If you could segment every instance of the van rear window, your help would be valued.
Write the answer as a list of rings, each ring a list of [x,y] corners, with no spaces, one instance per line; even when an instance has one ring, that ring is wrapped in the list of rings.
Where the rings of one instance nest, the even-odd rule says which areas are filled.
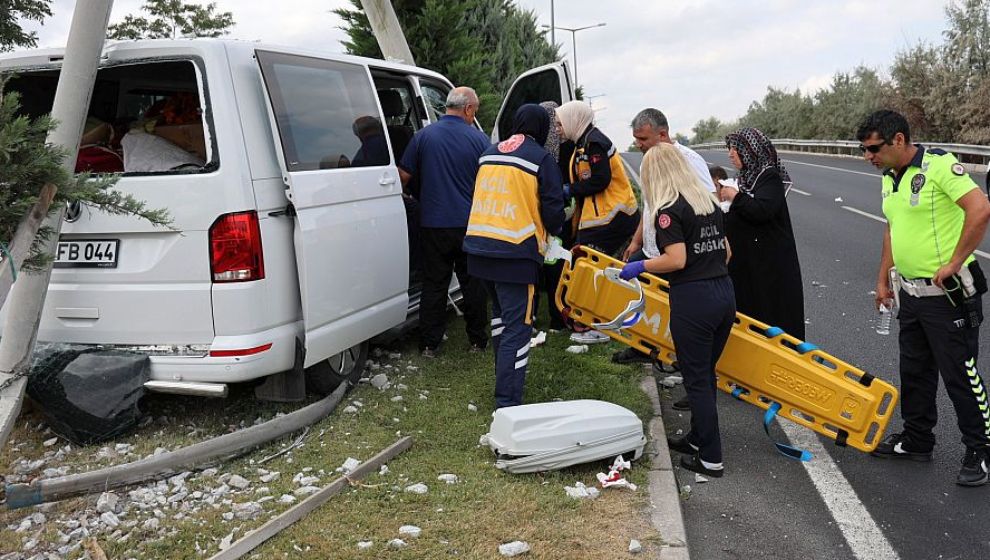
[[[289,171],[298,171],[386,165],[390,162],[389,150],[374,90],[366,68],[357,65],[300,56],[261,51],[257,51],[282,145],[284,159]]]
[[[76,163],[76,171],[134,174],[162,174],[195,173],[215,170],[218,164],[212,145],[207,116],[208,101],[203,98],[194,62],[172,60],[117,65],[99,69]],[[59,70],[40,70],[17,73],[9,82],[8,89],[21,93],[22,112],[35,118],[51,111],[58,79]]]

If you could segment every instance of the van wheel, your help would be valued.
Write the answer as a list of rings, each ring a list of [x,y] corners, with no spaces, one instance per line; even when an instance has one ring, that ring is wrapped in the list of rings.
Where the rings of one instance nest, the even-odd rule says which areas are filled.
[[[369,343],[365,341],[306,369],[305,374],[307,390],[320,395],[327,395],[334,391],[341,383],[348,382],[353,385],[359,381],[363,372],[368,353]]]

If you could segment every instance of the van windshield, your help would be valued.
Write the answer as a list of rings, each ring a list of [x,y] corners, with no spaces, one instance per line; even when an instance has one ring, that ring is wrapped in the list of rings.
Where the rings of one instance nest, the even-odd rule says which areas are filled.
[[[98,72],[76,163],[76,172],[140,174],[173,174],[198,173],[216,170],[218,162],[212,145],[206,110],[207,100],[202,97],[194,62],[173,60],[118,65],[102,68]],[[22,113],[34,118],[51,112],[58,79],[59,70],[40,70],[17,73],[6,87],[21,94]]]

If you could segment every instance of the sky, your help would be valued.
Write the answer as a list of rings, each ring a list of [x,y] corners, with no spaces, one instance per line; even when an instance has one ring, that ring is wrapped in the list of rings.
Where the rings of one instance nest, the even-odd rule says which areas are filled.
[[[724,121],[740,117],[753,100],[761,100],[768,85],[811,92],[827,86],[835,73],[864,65],[881,70],[888,68],[896,53],[921,41],[939,45],[945,25],[944,7],[949,0],[831,0],[827,2],[803,0],[612,0],[605,5],[599,0],[555,0],[555,26],[576,28],[605,22],[605,26],[577,32],[578,77],[596,112],[596,124],[621,148],[633,142],[629,122],[641,108],[656,107],[667,115],[672,131],[691,137],[691,128],[701,119],[714,116]],[[269,0],[214,0],[221,11],[232,11],[236,22],[230,37],[343,52],[341,21],[330,9],[350,4],[345,0],[280,0],[276,11]],[[30,21],[24,27],[39,33],[39,47],[64,46],[75,2],[70,0],[53,0],[53,15],[40,26]],[[536,12],[539,24],[550,25],[550,0],[515,0],[520,7]],[[139,10],[144,0],[115,0],[111,23]],[[556,40],[564,57],[573,65],[571,33],[557,30]]]

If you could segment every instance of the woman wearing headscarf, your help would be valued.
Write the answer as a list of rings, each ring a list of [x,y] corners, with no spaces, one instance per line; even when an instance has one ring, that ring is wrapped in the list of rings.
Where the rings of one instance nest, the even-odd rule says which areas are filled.
[[[613,254],[629,240],[639,225],[640,215],[637,202],[621,161],[621,157],[610,140],[593,123],[593,112],[590,106],[580,101],[571,101],[555,110],[561,136],[575,143],[574,152],[570,158],[569,177],[565,177],[565,194],[574,197],[577,203],[573,223],[578,244],[590,246],[608,254]]]
[[[692,414],[690,431],[682,438],[672,438],[668,441],[670,449],[686,454],[681,459],[681,465],[688,470],[715,477],[723,476],[722,454],[716,405],[716,378],[714,369],[728,339],[735,317],[734,293],[726,264],[730,253],[723,226],[723,216],[712,193],[691,170],[687,161],[672,144],[661,143],[648,150],[644,157],[641,170],[644,202],[648,208],[657,210],[645,220],[652,224],[657,251],[644,260],[630,262],[623,267],[619,277],[627,280],[645,272],[665,274],[669,282],[670,328]]]
[[[563,269],[563,260],[552,264],[544,264],[540,280],[547,297],[547,303],[549,319],[549,328],[553,331],[563,330],[566,326],[563,319],[562,314],[555,301],[555,294]],[[562,149],[564,147],[564,154],[570,153],[566,146],[562,146],[562,140],[556,124],[556,110],[560,105],[553,101],[546,101],[539,104],[546,111],[551,126],[544,147],[558,165],[562,174],[566,173],[568,161],[561,161]],[[563,227],[559,235],[563,248],[570,248],[573,243],[573,239],[569,228]]]
[[[556,109],[558,129],[563,139],[573,142],[575,148],[570,158],[564,191],[565,198],[574,197],[576,202],[571,228],[576,244],[589,246],[609,255],[615,255],[631,238],[640,224],[639,206],[622,164],[621,157],[609,138],[593,125],[594,114],[590,106],[580,101],[571,101]],[[608,336],[593,330],[571,334],[571,340],[580,343],[597,343],[610,341]]]
[[[469,274],[486,282],[492,299],[492,344],[494,349],[496,377],[495,398],[497,408],[522,404],[532,329],[534,288],[538,281],[548,238],[559,233],[564,221],[564,206],[561,176],[555,160],[543,147],[549,132],[550,120],[544,108],[534,104],[526,104],[519,108],[514,117],[512,136],[486,150],[480,159],[471,212],[463,247],[466,253]]]
[[[729,270],[734,285],[738,311],[767,324],[778,327],[801,340],[805,339],[805,325],[802,281],[795,240],[785,196],[790,179],[769,139],[758,129],[744,128],[725,137],[731,162],[738,169],[737,188],[721,188],[722,200],[731,202],[726,218],[727,237],[731,240],[734,254]]]

